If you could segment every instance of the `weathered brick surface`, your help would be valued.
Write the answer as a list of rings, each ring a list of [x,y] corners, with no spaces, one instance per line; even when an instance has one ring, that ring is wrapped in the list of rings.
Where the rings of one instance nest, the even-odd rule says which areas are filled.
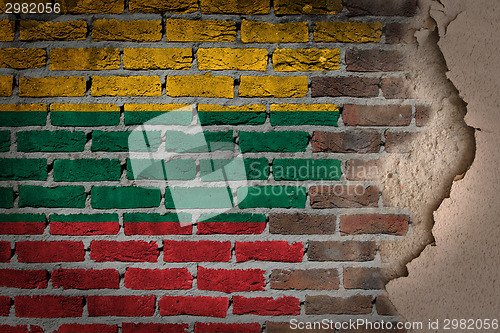
[[[382,23],[345,22],[344,22],[316,22],[314,28],[314,42],[330,42],[353,43],[363,43],[380,42],[383,27]]]
[[[0,97],[8,97],[12,95],[13,87],[13,76],[4,75],[0,75]]]
[[[37,40],[56,41],[85,40],[87,33],[87,22],[83,20],[63,22],[56,22],[32,20],[23,20],[20,24],[20,41],[33,41]]]
[[[348,10],[350,15],[355,16],[363,15],[380,16],[410,16],[414,15],[416,10],[417,4],[417,0],[405,0],[394,2],[388,2],[381,0],[347,0],[344,4]]]
[[[336,185],[334,186],[319,186],[310,188],[310,203],[312,208],[349,208],[378,207],[379,189],[374,186],[365,187],[361,185]]]
[[[321,97],[325,96],[338,97],[342,96],[359,97],[377,97],[379,94],[379,79],[374,78],[346,77],[312,77],[312,86],[311,91],[313,97]]]
[[[139,70],[172,69],[188,69],[191,67],[192,59],[192,50],[188,48],[124,48],[123,55],[124,69]]]
[[[91,94],[96,97],[103,96],[141,96],[146,97],[161,96],[161,82],[159,76],[132,76],[128,77],[116,76],[111,76],[107,77],[103,76],[93,76]]]
[[[234,81],[231,77],[225,76],[213,76],[209,74],[204,75],[182,76],[168,76],[166,83],[166,94],[173,97],[193,96],[194,97],[209,97],[234,98]]]
[[[366,160],[355,159],[347,161],[346,166],[346,178],[349,180],[357,180],[361,181],[376,180],[381,176],[382,168],[381,170],[380,160]]]
[[[356,105],[350,105],[344,105],[343,119],[345,124],[349,126],[408,126],[411,121],[412,113],[411,106],[407,105],[378,105],[374,106]]]
[[[395,51],[372,49],[363,50],[357,49],[351,49],[346,51],[346,62],[348,71],[359,72],[401,71],[405,69],[406,65],[406,60],[400,51]]]
[[[84,77],[73,76],[69,77],[23,77],[19,78],[19,95],[25,97],[80,97],[85,95],[87,89],[86,86],[86,81]]]
[[[47,58],[47,54],[45,50],[37,48],[4,48],[0,50],[0,68],[25,69],[33,68],[37,68],[45,66]]]
[[[131,0],[129,3],[129,8],[130,12],[149,13],[189,13],[194,12],[198,10],[198,5],[197,1],[193,0],[174,0],[170,1],[152,0]]]
[[[167,41],[176,42],[231,42],[236,40],[236,24],[230,21],[216,20],[204,20],[200,21],[196,20],[176,19],[166,19],[166,35]]]
[[[293,77],[282,77],[272,76],[262,77],[242,76],[239,91],[239,97],[265,97],[286,98],[292,97],[294,98],[305,97],[308,90],[308,86],[307,77],[303,76]]]
[[[201,70],[246,70],[265,71],[267,66],[268,51],[265,49],[244,49],[222,48],[202,48],[197,50],[198,64],[198,68]]]
[[[339,279],[337,269],[320,269],[298,270],[285,270],[279,269],[277,270],[273,270],[271,276],[271,289],[286,289],[305,290],[309,289],[318,290],[334,290],[339,288]]]
[[[14,40],[15,32],[15,22],[11,20],[2,19],[1,21],[0,19],[0,41],[3,42],[9,42]]]
[[[381,144],[381,139],[378,133],[369,131],[357,132],[359,131],[353,132],[338,133],[328,132],[314,132],[312,139],[313,152],[325,152],[348,153],[375,153],[379,152]]]
[[[281,15],[306,14],[337,14],[341,12],[343,7],[341,0],[328,1],[320,0],[309,1],[303,0],[278,0],[274,2],[274,9],[276,14]]]
[[[269,229],[270,233],[277,234],[331,234],[335,233],[336,223],[336,217],[333,215],[313,215],[297,213],[291,214],[282,213],[280,214],[274,214],[269,216]]]
[[[78,14],[82,14],[86,13],[93,14],[101,13],[118,14],[123,13],[124,9],[124,0],[108,0],[87,2],[83,2],[72,0],[62,0],[61,3],[62,12],[65,13]]]
[[[120,21],[113,19],[110,20],[106,19],[98,19],[93,22],[92,37],[93,41],[101,41],[105,40],[116,41],[126,41],[149,42],[158,42],[162,37],[161,28],[161,21]]]
[[[417,137],[418,133],[406,132],[385,132],[385,150],[389,153],[408,153],[415,149],[416,145],[418,144]]]
[[[251,21],[243,19],[241,27],[241,41],[244,43],[304,43],[309,40],[308,33],[308,24],[305,22],[295,22],[275,24],[257,21]]]
[[[358,295],[347,298],[334,297],[323,295],[318,296],[306,296],[305,304],[306,314],[315,314],[319,315],[332,314],[348,314],[352,315],[361,314],[368,314],[372,312],[372,296],[366,296]]]
[[[113,48],[66,48],[62,49],[52,49],[50,52],[50,70],[99,70],[118,69],[120,66],[120,54],[119,49]]]
[[[376,243],[368,241],[363,242],[357,241],[341,241],[343,242],[335,241],[309,241],[308,259],[314,261],[370,261],[375,258],[376,250]]]
[[[321,71],[336,70],[340,68],[340,50],[336,49],[278,49],[274,51],[272,58],[274,70],[280,72],[305,71]]]
[[[270,9],[270,4],[269,0],[255,0],[251,1],[247,0],[201,0],[200,5],[202,13],[213,14],[245,14],[249,15],[260,14],[268,14]]]
[[[247,298],[242,296],[233,296],[233,313],[241,315],[244,314],[250,314],[266,316],[297,315],[300,313],[300,304],[298,298],[286,296],[274,299],[270,297]]]
[[[342,234],[380,234],[405,235],[408,229],[409,217],[405,215],[364,214],[360,214],[358,215],[347,215],[341,216],[340,230]]]

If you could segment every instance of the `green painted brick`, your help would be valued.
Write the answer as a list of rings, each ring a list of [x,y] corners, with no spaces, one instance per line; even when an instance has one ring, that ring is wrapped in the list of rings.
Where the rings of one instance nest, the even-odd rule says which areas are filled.
[[[171,209],[177,208],[178,209],[190,209],[188,208],[197,209],[220,208],[233,208],[233,200],[230,188],[222,187],[207,188],[195,187],[188,188],[184,187],[169,187],[166,192],[165,203],[166,208]]]
[[[46,219],[44,214],[0,214],[0,222],[41,222],[45,223]]]
[[[118,222],[119,220],[118,214],[114,213],[108,214],[70,214],[66,215],[62,214],[53,214],[49,216],[50,222],[107,222]]]
[[[50,112],[51,123],[56,126],[109,126],[118,125],[120,121],[120,111],[114,111],[98,112],[100,111],[87,112],[55,111]]]
[[[133,222],[131,223],[138,222],[183,222],[190,223],[192,219],[191,214],[179,212],[180,213],[169,213],[162,215],[158,213],[124,213],[124,222]]]
[[[201,125],[259,125],[264,123],[266,118],[266,113],[264,112],[246,111],[248,112],[236,111],[226,111],[222,112],[218,111],[213,112],[209,111],[198,111],[198,115]]]
[[[28,126],[42,126],[46,125],[47,119],[47,112],[43,111],[0,111],[0,122],[1,126],[11,127]]]
[[[308,132],[279,131],[281,132],[267,132],[263,133],[257,132],[239,132],[239,140],[240,150],[243,152],[301,152],[305,151],[308,143]]]
[[[128,187],[93,187],[91,191],[91,204],[93,208],[100,209],[106,209],[121,208],[125,209],[132,208],[148,208],[157,207],[160,205],[161,195],[160,189],[154,188]]]
[[[129,112],[125,111],[124,116],[125,125],[139,125],[147,123],[149,125],[189,125],[192,120],[192,111],[133,111]],[[168,117],[164,116],[168,113]]]
[[[12,188],[4,187],[0,187],[0,208],[12,208],[13,206],[14,197],[14,193]]]
[[[121,172],[121,165],[119,159],[79,159],[77,160],[56,160],[54,163],[54,170],[53,174],[55,182],[71,182],[78,181],[82,182],[99,181],[116,181],[120,180]]]
[[[235,213],[220,214],[216,213],[211,213],[209,214],[202,214],[198,220],[198,222],[242,222],[251,223],[266,222],[266,215],[262,214],[257,214]]]
[[[86,134],[84,132],[56,131],[25,131],[17,133],[17,147],[18,151],[27,152],[76,152],[83,151],[87,140]]]
[[[274,112],[270,111],[270,121],[272,126],[291,126],[310,125],[333,126],[338,126],[338,120],[341,114],[337,111],[327,112],[329,111],[291,111],[293,112],[281,111]]]
[[[206,131],[202,133],[192,134],[188,134],[181,131],[167,131],[166,140],[166,150],[174,152],[188,152],[193,153],[215,151],[221,151],[234,150],[234,144],[233,131],[221,132],[210,132]]]
[[[196,164],[194,160],[190,159],[179,159],[167,161],[150,159],[127,159],[127,175],[128,179],[138,179],[167,180],[190,180],[195,178],[196,174]]]
[[[11,135],[10,131],[0,131],[0,152],[5,152],[10,150],[10,139]]]
[[[5,159],[0,159],[0,180],[46,180],[48,175],[47,168],[47,159]]]
[[[320,160],[306,159],[275,159],[273,162],[273,176],[275,180],[339,180],[341,176],[341,161],[334,159],[324,159]]]
[[[133,151],[142,152],[153,151],[157,151],[161,143],[161,131],[134,131],[116,132],[94,131],[92,135],[92,151],[122,152]]]
[[[234,159],[212,159],[200,160],[200,172],[202,181],[213,181],[236,180],[263,180],[268,179],[269,173],[269,161],[265,158],[248,159],[236,158]]]
[[[49,188],[38,186],[27,186],[19,186],[19,207],[36,207],[59,208],[84,208],[85,206],[86,194],[83,186],[70,186]]]
[[[306,187],[286,186],[256,186],[254,187],[245,187],[239,188],[237,192],[238,200],[238,205],[241,209],[250,208],[305,208],[306,198]]]

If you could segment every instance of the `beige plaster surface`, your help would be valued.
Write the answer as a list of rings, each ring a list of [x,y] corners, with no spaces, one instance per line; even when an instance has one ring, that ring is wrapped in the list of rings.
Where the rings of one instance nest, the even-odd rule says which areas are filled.
[[[440,320],[440,329],[423,329],[427,332],[451,332],[443,330],[443,319],[500,319],[500,132],[500,2],[496,0],[442,0],[432,2],[429,13],[437,23],[440,36],[439,45],[449,70],[447,76],[458,90],[461,97],[467,104],[466,124],[475,128],[476,150],[474,161],[464,178],[453,183],[449,198],[445,199],[434,213],[435,222],[432,231],[435,242],[424,249],[421,254],[407,265],[408,276],[390,281],[387,286],[389,297],[401,315],[408,321]],[[494,332],[475,329],[474,332]],[[470,330],[452,330],[457,332]]]

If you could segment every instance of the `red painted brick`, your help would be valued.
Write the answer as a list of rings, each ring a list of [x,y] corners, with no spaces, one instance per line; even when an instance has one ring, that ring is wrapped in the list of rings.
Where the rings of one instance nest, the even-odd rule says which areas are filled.
[[[237,263],[251,260],[266,261],[293,262],[302,262],[304,251],[302,242],[299,242],[290,244],[286,241],[259,241],[255,242],[236,242],[235,249]]]
[[[0,262],[10,262],[11,254],[11,246],[10,242],[4,241],[0,241]]]
[[[158,269],[150,269],[128,268],[126,271],[124,281],[126,288],[144,290],[150,290],[163,289],[167,290],[174,289],[191,289],[192,287],[193,277],[186,268]]]
[[[84,290],[91,289],[119,289],[119,272],[114,269],[109,269],[97,270],[91,269],[87,270],[83,269],[59,269],[52,272],[52,283],[54,288],[75,289],[80,289]]]
[[[48,280],[49,276],[47,271],[43,270],[26,270],[4,269],[0,269],[0,287],[5,287],[25,289],[34,289],[47,288]]]
[[[124,229],[125,235],[188,235],[192,234],[192,225],[190,224],[186,226],[181,226],[181,223],[177,222],[124,222]]]
[[[94,324],[64,324],[59,327],[59,329],[53,333],[118,333],[118,325]]]
[[[189,296],[164,296],[159,300],[160,314],[163,316],[171,316],[186,315],[203,316],[225,318],[226,316],[229,305],[229,300],[227,297]]]
[[[6,296],[0,296],[0,316],[9,316],[10,312],[11,304],[11,298]],[[1,329],[0,331],[1,333]]]
[[[233,314],[243,315],[241,314],[268,315],[272,315],[276,316],[283,315],[300,315],[300,302],[298,298],[285,296],[275,299],[271,297],[264,297],[248,298],[241,296],[233,296]]]
[[[157,262],[159,254],[157,243],[153,241],[149,242],[143,241],[127,241],[123,242],[109,241],[92,241],[90,249],[91,249],[90,258],[98,262],[112,261],[131,262]]]
[[[220,323],[203,323],[199,322],[195,324],[194,333],[232,333],[236,332],[241,333],[261,333],[261,327],[259,323],[234,323],[230,324]]]
[[[261,234],[264,230],[266,226],[265,222],[254,223],[256,222],[249,223],[241,222],[198,222],[197,235],[218,234]]]
[[[0,222],[0,234],[23,235],[38,235],[43,234],[45,227],[45,222]]]
[[[54,235],[106,235],[117,234],[119,230],[119,222],[63,222],[51,221],[50,226],[50,233]]]
[[[146,323],[122,323],[122,333],[183,333],[188,331],[189,324],[168,324]]]
[[[340,229],[342,235],[353,234],[380,234],[403,235],[407,234],[409,223],[409,216],[405,215],[379,214],[359,214],[357,215],[347,215],[341,216]]]
[[[265,286],[265,280],[264,275],[265,271],[259,269],[237,270],[215,269],[209,269],[202,267],[198,267],[197,282],[198,289],[203,290],[209,290],[220,291],[230,293],[237,291],[263,291]]]
[[[231,243],[227,241],[226,242],[208,241],[182,241],[164,240],[164,262],[226,262],[230,260],[231,254]]]
[[[383,289],[385,285],[386,281],[379,268],[355,267],[345,267],[344,270],[344,287],[347,289],[363,289],[367,290],[376,289]]]
[[[412,110],[410,105],[354,105],[345,105],[342,115],[345,126],[407,126],[410,124],[412,116]]]
[[[41,241],[23,241],[16,243],[16,252],[18,256],[18,261],[28,263],[68,262],[75,262],[84,261],[84,255],[85,255],[83,242],[71,241],[53,241],[49,242]]]
[[[44,332],[42,328],[38,326],[32,325],[30,325],[29,329],[27,325],[19,325],[15,326],[5,325],[0,325],[0,332],[5,333],[42,333]]]
[[[48,318],[71,317],[81,317],[82,315],[84,303],[84,297],[76,296],[63,296],[44,295],[40,296],[16,296],[14,301],[16,317]]]
[[[151,295],[152,296],[87,296],[87,302],[88,312],[90,317],[105,316],[117,316],[134,317],[153,316],[155,309],[155,296]]]
[[[346,133],[338,132],[313,132],[312,143],[313,152],[352,153],[379,153],[381,142],[380,134],[376,132],[367,132],[351,131]]]

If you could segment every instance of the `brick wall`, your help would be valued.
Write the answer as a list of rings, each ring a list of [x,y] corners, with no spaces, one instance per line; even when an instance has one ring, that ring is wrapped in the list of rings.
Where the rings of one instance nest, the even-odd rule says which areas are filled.
[[[414,98],[408,76],[407,50],[413,42],[407,25],[417,10],[415,0],[397,2],[358,0],[343,1],[266,0],[252,1],[187,0],[169,1],[147,0],[105,0],[97,1],[64,1],[60,15],[5,15],[5,2],[0,2],[0,101],[0,313],[4,324],[0,330],[12,332],[285,332],[289,319],[342,321],[350,319],[395,320],[395,314],[383,290],[385,281],[379,244],[398,239],[411,232],[411,213],[384,206],[377,176],[384,155],[407,152],[412,146],[404,144],[427,123],[428,107]],[[150,155],[132,152],[135,134],[146,137],[156,165],[138,177],[133,165],[147,162]],[[155,121],[166,115],[175,122],[175,130]],[[200,121],[204,134],[192,134],[185,129]],[[225,165],[236,156],[243,168],[231,169]],[[176,152],[179,158],[161,160],[164,151]],[[196,145],[201,135],[210,145],[208,150]],[[215,172],[222,168],[231,186]],[[148,122],[141,133],[136,126]]]

